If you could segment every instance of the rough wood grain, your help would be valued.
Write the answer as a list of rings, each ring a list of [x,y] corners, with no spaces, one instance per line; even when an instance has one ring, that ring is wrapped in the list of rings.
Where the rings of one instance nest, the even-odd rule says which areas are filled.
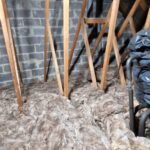
[[[118,12],[120,0],[116,0],[112,2],[112,8],[110,20],[109,25],[108,37],[106,47],[105,53],[103,66],[101,78],[101,83],[100,87],[103,91],[106,87],[106,79],[108,68],[110,56],[111,51],[113,42],[112,41],[114,40],[112,40],[114,36],[116,23]]]
[[[16,93],[17,99],[19,110],[21,113],[23,110],[23,103],[21,93],[20,81],[19,76],[18,70],[16,57],[15,52],[15,51],[12,38],[11,30],[9,22],[9,18],[8,16],[6,4],[5,0],[1,0],[0,3],[0,19],[3,33],[4,37],[5,45],[6,43],[6,48],[7,52],[10,65],[10,67],[12,75],[14,85]]]
[[[69,67],[70,66],[72,59],[75,47],[76,47],[76,45],[79,35],[81,28],[81,23],[82,19],[83,19],[87,4],[88,0],[83,0],[82,6],[79,18],[76,31],[73,42],[72,47],[70,51],[69,63]]]
[[[69,47],[69,0],[63,0],[63,36],[64,36],[63,40],[64,46],[63,44],[64,54],[64,96],[68,97],[69,91],[69,82],[68,84],[69,80],[69,53],[68,55],[69,51],[68,53]]]
[[[138,7],[139,7],[141,0],[136,0],[130,11],[128,15],[124,21],[117,35],[118,38],[120,38],[127,27],[131,18],[134,14]]]
[[[47,66],[48,52],[48,29],[49,25],[48,27],[49,23],[49,4],[50,6],[49,0],[45,0],[45,28],[44,43],[44,80],[46,83],[47,79]]]
[[[150,28],[150,7],[148,13],[147,17],[146,22],[144,26],[144,29],[149,28]]]
[[[96,77],[94,68],[93,63],[92,55],[91,54],[90,47],[88,39],[88,36],[86,30],[86,26],[84,22],[84,19],[82,22],[82,32],[85,45],[86,49],[86,54],[88,58],[88,62],[91,76],[92,82],[94,87],[97,87]]]

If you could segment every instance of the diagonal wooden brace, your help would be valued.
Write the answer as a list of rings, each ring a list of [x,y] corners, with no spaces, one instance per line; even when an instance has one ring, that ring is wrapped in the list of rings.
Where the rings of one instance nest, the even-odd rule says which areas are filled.
[[[49,7],[50,3],[49,0],[46,0],[45,3],[45,41],[44,48],[45,46],[44,53],[44,79],[46,82],[47,66],[47,59],[48,43],[48,39],[50,43],[51,53],[52,51],[52,56],[54,64],[55,71],[56,73],[56,77],[60,93],[63,94],[63,90],[62,85],[60,74],[59,68],[57,60],[56,51],[54,45],[53,37],[52,36],[51,29],[49,21],[49,9],[50,5]]]
[[[112,38],[113,39],[115,35],[115,29],[117,18],[118,12],[120,1],[121,0],[116,0],[112,2],[112,7],[110,20],[109,25],[108,37],[106,47],[104,59],[103,70],[102,68],[101,83],[100,87],[103,91],[106,87],[106,77],[109,63],[111,51],[113,46],[113,42]]]
[[[10,67],[12,75],[14,85],[16,93],[17,99],[19,110],[21,113],[23,110],[23,103],[21,93],[20,81],[19,76],[17,64],[16,56],[14,47],[12,37],[10,25],[8,15],[6,4],[6,1],[4,0],[0,0],[0,19],[3,33],[4,37],[5,45],[6,43],[6,48],[7,52],[10,65]]]

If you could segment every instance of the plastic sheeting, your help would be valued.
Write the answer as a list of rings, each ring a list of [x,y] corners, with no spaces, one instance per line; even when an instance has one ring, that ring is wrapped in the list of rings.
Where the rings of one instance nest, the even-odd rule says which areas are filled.
[[[136,61],[134,61],[133,66],[133,72],[135,84],[135,93],[137,100],[141,103],[146,103],[150,105],[150,29],[145,29],[147,30],[143,30],[137,33],[135,37],[131,39],[131,40],[128,47],[131,51],[130,52],[130,56],[133,57],[137,57]]]

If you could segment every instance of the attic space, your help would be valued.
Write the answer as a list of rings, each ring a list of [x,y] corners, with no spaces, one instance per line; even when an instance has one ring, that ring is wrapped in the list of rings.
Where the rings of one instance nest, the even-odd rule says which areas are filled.
[[[150,150],[150,44],[150,4],[149,0],[79,0],[74,1],[70,0],[0,0],[0,150]]]

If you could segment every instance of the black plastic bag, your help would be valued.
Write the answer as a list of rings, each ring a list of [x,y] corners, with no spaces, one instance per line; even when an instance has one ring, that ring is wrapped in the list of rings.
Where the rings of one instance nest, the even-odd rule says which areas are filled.
[[[150,29],[146,29],[148,30],[143,30],[137,33],[135,37],[131,39],[130,43],[129,43],[128,47],[130,50],[130,56],[133,57],[137,57],[137,58],[133,63],[133,70],[135,93],[137,100],[141,103],[145,103],[150,105]]]

